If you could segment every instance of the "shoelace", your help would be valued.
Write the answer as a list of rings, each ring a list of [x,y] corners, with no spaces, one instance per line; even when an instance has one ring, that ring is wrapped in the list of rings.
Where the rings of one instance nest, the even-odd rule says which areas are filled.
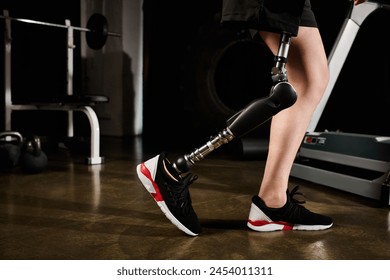
[[[288,194],[289,198],[290,198],[291,202],[286,213],[289,216],[290,222],[301,222],[302,217],[307,217],[311,212],[303,206],[300,204],[303,204],[307,201],[301,200],[299,200],[293,197],[297,195],[304,196],[303,193],[302,193],[298,191],[299,187],[297,184]]]
[[[303,197],[304,197],[304,194],[303,193],[298,191],[300,186],[298,185],[294,187],[288,194],[292,202],[299,204],[303,204],[307,202],[304,200],[299,200],[294,197],[294,196],[299,195]]]
[[[164,184],[171,194],[176,205],[178,205],[182,210],[184,214],[188,214],[190,210],[191,200],[190,202],[189,191],[188,186],[192,184],[194,181],[198,179],[198,176],[190,173],[181,181],[180,181],[178,185],[172,186],[165,182]]]

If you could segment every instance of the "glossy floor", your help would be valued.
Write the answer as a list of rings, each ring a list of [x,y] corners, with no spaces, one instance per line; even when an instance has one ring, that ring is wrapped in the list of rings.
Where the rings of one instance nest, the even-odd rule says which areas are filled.
[[[203,233],[196,237],[186,236],[168,221],[138,180],[135,170],[137,164],[159,152],[159,147],[147,150],[140,139],[125,140],[114,138],[102,138],[101,152],[105,159],[105,164],[89,166],[82,163],[82,158],[62,149],[49,155],[49,168],[40,174],[29,175],[21,173],[17,168],[9,172],[0,172],[0,258],[13,260],[24,259],[91,259],[95,260],[104,259],[260,259],[278,260],[333,259],[374,259],[390,259],[390,207],[380,207],[374,202],[368,199],[319,185],[292,178],[290,188],[299,185],[307,200],[306,208],[332,216],[335,225],[329,230],[313,232],[292,231],[261,233],[252,231],[245,226],[252,195],[257,193],[264,164],[261,160],[238,160],[223,152],[216,152],[194,167],[193,172],[198,174],[200,178],[190,187],[193,203],[203,227]],[[172,151],[172,157],[182,151]]]

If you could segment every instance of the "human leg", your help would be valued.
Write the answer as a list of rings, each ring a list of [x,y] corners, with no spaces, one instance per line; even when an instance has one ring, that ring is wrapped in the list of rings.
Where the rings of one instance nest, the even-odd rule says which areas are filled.
[[[294,160],[313,113],[322,96],[328,82],[328,71],[326,55],[318,29],[313,27],[300,27],[297,37],[293,37],[289,53],[288,60],[286,65],[288,80],[297,91],[298,99],[294,105],[282,111],[273,117],[271,122],[269,150],[266,164],[258,195],[262,199],[259,201],[255,199],[257,203],[262,203],[261,207],[267,207],[277,209],[294,202],[290,200],[286,194],[290,172]],[[260,35],[272,52],[276,52],[279,40],[279,34],[261,31]],[[314,217],[312,223],[316,223],[319,220],[327,225],[309,229],[321,229],[329,227],[332,223],[330,218],[324,219],[320,214],[320,217]],[[293,223],[300,223],[296,219]],[[305,214],[310,216],[311,212]],[[268,217],[270,221],[274,219]],[[269,230],[274,230],[272,226]],[[254,219],[253,214],[250,218]],[[253,229],[257,230],[255,226]]]
[[[318,29],[309,27],[301,27],[298,36],[292,39],[292,43],[289,52],[288,61],[286,67],[289,81],[297,91],[298,99],[294,105],[282,111],[272,118],[270,134],[270,143],[268,156],[263,179],[260,188],[259,195],[266,203],[270,207],[282,207],[286,201],[285,193],[288,182],[290,171],[295,157],[313,113],[322,96],[328,82],[328,69],[326,56]],[[261,36],[274,53],[278,45],[279,34],[267,32],[261,32]]]

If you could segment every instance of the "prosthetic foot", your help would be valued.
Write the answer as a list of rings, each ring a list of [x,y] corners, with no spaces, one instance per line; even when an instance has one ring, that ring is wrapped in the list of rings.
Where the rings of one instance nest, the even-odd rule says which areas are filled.
[[[237,113],[227,120],[227,127],[213,137],[204,145],[187,154],[180,157],[175,160],[172,165],[176,172],[180,174],[188,172],[195,163],[203,159],[210,153],[224,144],[228,143],[235,138],[240,137],[246,134],[259,126],[281,111],[293,105],[297,98],[296,92],[292,85],[288,83],[287,74],[285,67],[287,60],[287,56],[291,40],[291,35],[284,32],[281,36],[278,52],[275,58],[275,65],[272,69],[272,79],[274,84],[268,97],[255,100],[249,104],[242,110]]]

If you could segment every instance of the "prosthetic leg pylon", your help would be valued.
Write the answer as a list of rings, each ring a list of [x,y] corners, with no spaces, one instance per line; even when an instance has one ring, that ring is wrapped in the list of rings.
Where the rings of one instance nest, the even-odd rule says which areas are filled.
[[[243,109],[235,114],[227,120],[227,126],[215,136],[210,139],[206,144],[194,150],[190,153],[177,158],[172,165],[179,175],[180,174],[188,172],[196,162],[201,161],[210,153],[224,144],[227,144],[235,138],[241,137],[264,123],[279,112],[291,106],[296,102],[297,96],[296,92],[292,85],[288,83],[287,72],[285,66],[287,62],[287,58],[289,47],[291,43],[291,35],[287,33],[282,33],[281,36],[278,52],[275,58],[275,64],[271,71],[273,83],[269,96],[255,100],[250,103]]]

